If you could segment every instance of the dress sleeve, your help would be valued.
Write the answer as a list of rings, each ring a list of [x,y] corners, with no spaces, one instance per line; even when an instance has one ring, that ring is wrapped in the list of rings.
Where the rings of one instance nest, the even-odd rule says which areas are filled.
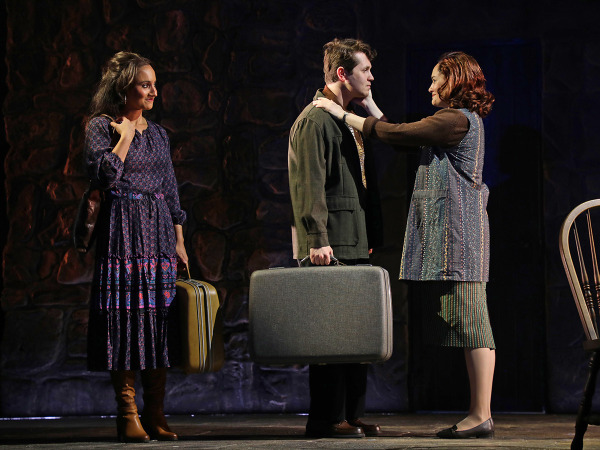
[[[91,180],[99,184],[102,189],[109,189],[122,177],[124,168],[124,163],[116,154],[112,152],[114,145],[112,139],[112,133],[110,129],[110,123],[108,119],[101,117],[94,117],[88,124],[85,135],[84,152],[86,164],[87,172]]]
[[[329,245],[327,229],[328,211],[325,195],[326,167],[325,154],[325,144],[322,129],[313,121],[309,119],[300,122],[292,138],[292,145],[295,170],[294,176],[295,180],[294,199],[295,197],[294,213],[299,218],[302,225],[306,230],[309,247],[314,248],[324,247]]]
[[[186,213],[181,209],[178,191],[178,186],[174,171],[172,160],[170,156],[170,144],[168,136],[164,130],[165,129],[160,129],[160,134],[165,140],[166,150],[168,157],[165,166],[165,172],[162,185],[166,203],[169,209],[174,225],[182,225],[185,221],[187,217]]]
[[[365,121],[363,129],[365,136],[375,138],[392,145],[429,146],[451,147],[457,145],[465,136],[469,129],[469,122],[466,116],[459,110],[450,108],[445,108],[440,110],[433,115],[416,122],[394,124],[381,121],[373,117],[368,117]]]

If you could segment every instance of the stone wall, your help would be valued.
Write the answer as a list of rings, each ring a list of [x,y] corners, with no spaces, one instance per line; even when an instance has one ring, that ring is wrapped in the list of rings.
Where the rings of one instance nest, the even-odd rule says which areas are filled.
[[[541,210],[545,251],[542,263],[546,273],[546,317],[544,378],[532,381],[546,384],[546,411],[571,412],[576,409],[586,366],[580,344],[582,333],[557,252],[558,226],[569,210],[581,201],[600,196],[598,142],[595,134],[600,37],[596,29],[600,3],[591,1],[551,2],[510,1],[476,5],[462,0],[447,5],[434,2],[361,1],[302,0],[123,0],[44,2],[7,0],[7,94],[3,106],[7,144],[5,163],[8,234],[3,256],[3,275],[0,378],[0,416],[111,414],[115,408],[107,374],[86,372],[87,307],[93,255],[82,257],[71,250],[69,233],[77,203],[87,182],[82,169],[82,123],[102,63],[118,50],[133,50],[153,60],[159,83],[159,100],[150,116],[168,130],[182,203],[190,217],[184,229],[193,276],[214,283],[223,302],[227,363],[219,373],[186,376],[176,368],[170,371],[166,409],[168,413],[295,412],[307,411],[307,371],[305,367],[273,368],[254,365],[248,356],[247,333],[248,281],[252,271],[275,265],[290,265],[289,204],[286,167],[287,133],[295,117],[322,83],[321,46],[333,37],[357,36],[376,46],[380,54],[375,64],[374,92],[384,111],[399,121],[408,116],[405,106],[407,48],[417,44],[439,46],[464,42],[506,42],[514,38],[539,41],[543,52],[542,160],[544,197]],[[369,411],[408,411],[408,315],[405,288],[394,281],[394,357],[388,363],[371,367],[368,400]],[[404,156],[380,146],[380,182],[385,210],[387,246],[374,256],[374,262],[388,268],[393,279],[397,273],[407,199],[405,179],[412,169]],[[498,350],[518,360],[518,347]],[[511,363],[497,370],[498,377]]]
[[[291,265],[290,211],[287,172],[287,133],[296,116],[323,83],[321,47],[330,37],[358,35],[357,8],[345,10],[343,17],[333,18],[334,2],[266,1],[80,1],[75,5],[26,1],[8,1],[8,94],[3,107],[9,148],[5,161],[9,224],[8,242],[4,252],[4,291],[1,299],[6,323],[2,340],[2,372],[0,414],[7,416],[102,414],[114,412],[114,402],[106,373],[86,372],[86,341],[89,289],[93,267],[93,253],[82,257],[71,248],[69,232],[77,204],[87,183],[82,164],[82,121],[103,62],[118,50],[132,50],[152,59],[159,83],[159,99],[150,116],[168,130],[182,205],[189,217],[184,229],[193,277],[214,283],[223,302],[227,364],[219,373],[187,376],[177,369],[170,371],[166,409],[173,413],[265,411],[270,413],[307,410],[307,368],[272,368],[256,366],[249,360],[247,337],[249,276],[255,269]],[[398,314],[396,360],[372,370],[369,399],[370,410],[405,410],[404,394],[402,316]],[[389,382],[390,369],[398,374]]]

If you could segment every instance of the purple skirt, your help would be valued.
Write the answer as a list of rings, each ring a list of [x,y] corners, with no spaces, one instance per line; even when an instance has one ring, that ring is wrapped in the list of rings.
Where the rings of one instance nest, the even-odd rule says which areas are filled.
[[[177,258],[175,254],[175,235],[173,223],[162,197],[153,194],[113,196],[102,206],[98,238],[95,270],[90,301],[90,311],[88,327],[88,370],[141,370],[176,365],[179,359],[179,343],[177,314],[174,310],[175,285],[177,274]]]

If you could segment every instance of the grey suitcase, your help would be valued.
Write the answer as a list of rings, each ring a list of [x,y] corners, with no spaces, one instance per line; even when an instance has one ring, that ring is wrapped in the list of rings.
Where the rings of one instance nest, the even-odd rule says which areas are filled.
[[[255,271],[251,276],[249,294],[249,329],[250,351],[254,361],[260,364],[273,365],[334,363],[373,363],[388,360],[392,353],[392,312],[389,276],[386,270],[377,266],[314,266],[299,268],[280,268]]]

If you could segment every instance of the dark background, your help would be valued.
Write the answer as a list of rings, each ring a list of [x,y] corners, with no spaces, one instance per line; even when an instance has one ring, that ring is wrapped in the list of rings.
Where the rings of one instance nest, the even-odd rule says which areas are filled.
[[[558,254],[558,229],[566,214],[579,203],[600,196],[597,105],[600,98],[600,1],[437,2],[292,0],[270,1],[123,0],[44,2],[8,0],[0,18],[6,40],[3,93],[5,203],[0,203],[3,247],[2,306],[0,313],[0,417],[111,414],[115,407],[107,374],[85,371],[88,296],[92,256],[82,258],[70,248],[69,231],[86,179],[82,169],[82,122],[102,64],[118,50],[132,50],[152,59],[159,83],[159,100],[149,117],[163,125],[169,133],[182,202],[190,218],[184,228],[193,276],[215,284],[223,303],[227,363],[219,373],[185,376],[178,368],[170,371],[166,407],[167,413],[302,412],[308,409],[306,367],[273,368],[254,365],[248,356],[247,311],[249,277],[254,270],[291,263],[287,153],[287,133],[296,116],[322,84],[322,45],[334,37],[358,37],[368,42],[380,52],[373,64],[375,98],[388,116],[397,121],[415,120],[434,112],[427,89],[437,57],[447,50],[463,49],[477,58],[497,99],[486,125],[486,156],[484,180],[490,187],[491,265],[488,301],[497,347],[497,365],[492,406],[494,411],[574,412],[578,405],[587,363],[580,344],[583,334]],[[461,410],[468,408],[468,385],[461,351],[424,349],[417,338],[410,305],[410,290],[401,282],[393,281],[394,355],[389,362],[371,367],[367,407],[374,412]],[[387,268],[393,280],[397,278],[408,203],[418,157],[415,153],[375,143],[384,211],[386,245],[374,253],[373,262]]]

